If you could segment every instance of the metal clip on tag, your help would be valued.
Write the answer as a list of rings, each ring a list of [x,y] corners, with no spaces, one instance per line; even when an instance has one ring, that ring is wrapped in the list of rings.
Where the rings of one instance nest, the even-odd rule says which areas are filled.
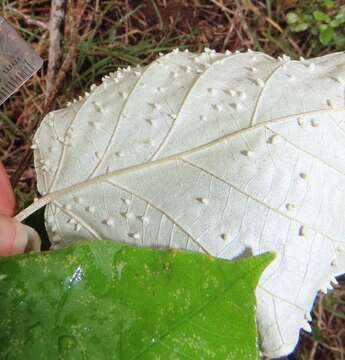
[[[43,61],[35,52],[20,36],[5,20],[5,19],[0,16],[0,105],[26,82],[42,65]]]

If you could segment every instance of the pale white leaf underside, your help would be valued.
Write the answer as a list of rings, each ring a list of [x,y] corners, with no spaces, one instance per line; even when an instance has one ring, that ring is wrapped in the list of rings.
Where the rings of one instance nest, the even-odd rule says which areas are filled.
[[[277,259],[263,274],[257,292],[257,316],[263,354],[273,358],[292,352],[298,340],[300,328],[309,329],[309,314],[318,289],[327,289],[336,275],[344,272],[345,157],[344,54],[335,54],[307,61],[291,61],[287,58],[274,59],[264,54],[255,52],[222,54],[207,50],[202,55],[176,51],[160,58],[147,67],[122,70],[105,78],[101,85],[92,89],[91,94],[66,108],[48,115],[37,132],[34,143],[39,192],[43,195],[50,194],[52,200],[45,211],[49,234],[55,248],[65,245],[67,241],[92,238],[120,240],[126,243],[146,246],[188,249],[228,259],[271,251],[277,252]]]

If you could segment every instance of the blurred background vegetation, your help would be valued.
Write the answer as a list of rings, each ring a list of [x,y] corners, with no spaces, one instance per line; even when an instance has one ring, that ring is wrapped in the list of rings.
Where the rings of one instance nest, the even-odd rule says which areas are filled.
[[[47,61],[42,69],[2,106],[0,114],[0,160],[5,164],[14,183],[19,210],[32,202],[35,196],[35,174],[29,148],[32,136],[44,113],[50,109],[63,107],[68,102],[87,91],[93,83],[100,83],[101,77],[123,66],[149,63],[160,53],[165,53],[177,47],[201,52],[206,46],[218,51],[251,49],[263,51],[273,56],[278,56],[284,53],[294,58],[319,56],[332,52],[345,50],[345,1],[329,0],[189,0],[67,0],[67,5],[62,50],[63,64],[57,76],[55,92],[47,93]],[[320,295],[314,307],[313,334],[303,334],[299,347],[288,359],[321,360],[345,359],[345,286],[341,285],[329,295]],[[49,46],[48,26],[52,2],[47,0],[0,0],[0,14],[6,18],[36,50],[44,60],[48,60]],[[49,96],[51,101],[49,109],[46,104]]]

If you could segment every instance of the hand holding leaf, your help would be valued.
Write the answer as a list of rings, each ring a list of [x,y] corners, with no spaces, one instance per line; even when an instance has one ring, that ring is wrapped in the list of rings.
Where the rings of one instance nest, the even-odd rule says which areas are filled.
[[[27,248],[39,250],[39,237],[33,229],[20,223],[13,218],[15,207],[15,198],[5,169],[0,162],[0,187],[1,191],[0,202],[0,256],[8,256],[23,253]]]

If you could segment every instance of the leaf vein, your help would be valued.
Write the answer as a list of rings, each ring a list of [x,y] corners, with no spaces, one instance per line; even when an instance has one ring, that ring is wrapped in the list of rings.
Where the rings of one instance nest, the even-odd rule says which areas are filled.
[[[205,253],[210,255],[208,251],[195,239],[193,238],[191,234],[173,219],[167,212],[163,210],[141,195],[138,194],[114,182],[115,181],[108,180],[107,183],[113,186],[122,190],[130,193],[134,196],[142,200],[147,203],[153,208],[155,209],[162,214],[164,214],[166,218],[167,218],[188,236],[202,249]]]

